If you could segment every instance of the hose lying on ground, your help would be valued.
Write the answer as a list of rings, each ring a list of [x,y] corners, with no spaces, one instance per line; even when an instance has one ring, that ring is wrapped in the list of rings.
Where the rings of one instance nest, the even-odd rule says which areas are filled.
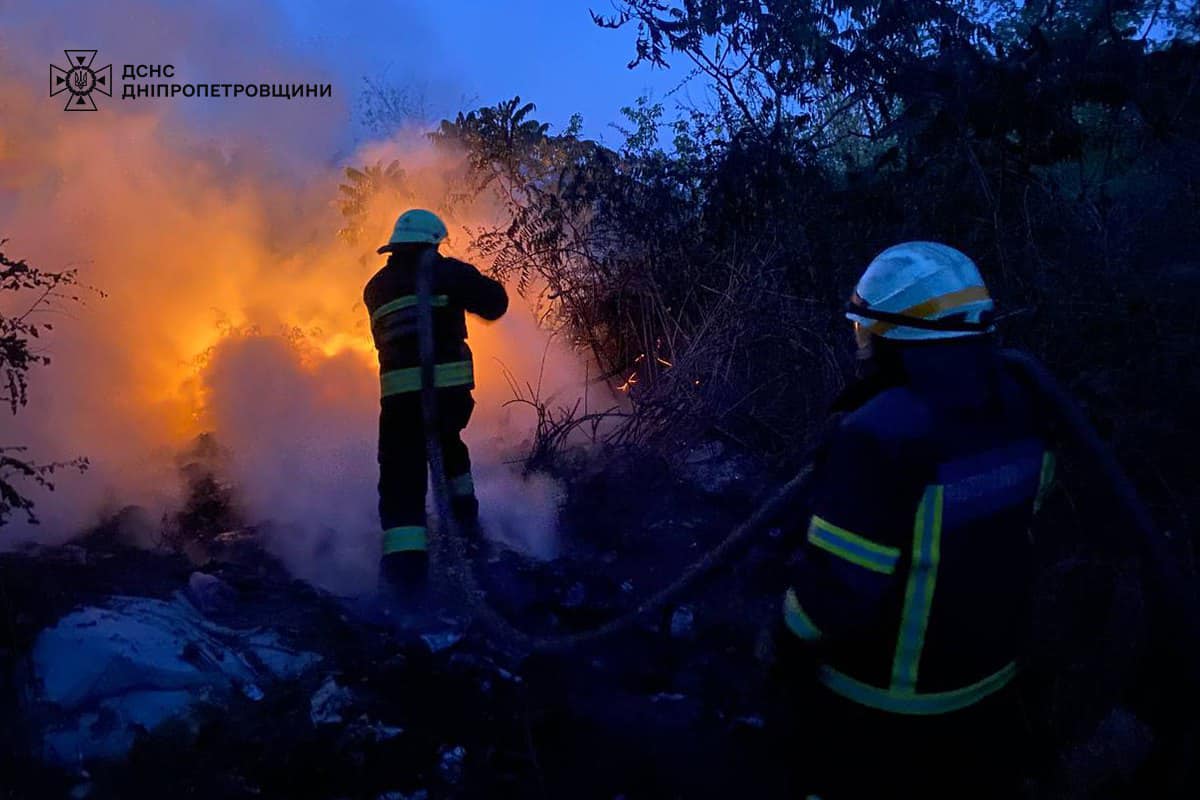
[[[492,609],[471,570],[463,534],[452,512],[437,424],[437,399],[434,381],[434,345],[432,323],[432,275],[434,252],[431,247],[418,262],[417,289],[419,352],[421,363],[421,404],[435,505],[444,536],[437,537],[438,547],[445,547],[444,554],[449,556],[451,577],[465,598],[474,616],[505,649],[520,652],[560,653],[626,631],[638,621],[665,608],[738,555],[804,488],[812,471],[808,466],[779,489],[744,522],[672,583],[644,600],[634,609],[592,630],[555,637],[535,637],[521,631]]]
[[[440,559],[449,562],[449,574],[476,619],[505,651],[520,653],[560,653],[627,631],[639,620],[661,611],[734,559],[804,490],[812,473],[811,463],[772,494],[754,513],[672,583],[640,602],[634,609],[594,629],[555,637],[530,636],[500,615],[489,604],[472,571],[464,535],[452,512],[437,424],[437,391],[434,381],[434,344],[432,318],[433,247],[418,260],[417,299],[422,413],[435,503],[443,536],[434,538]],[[1158,581],[1164,611],[1181,624],[1180,630],[1186,633],[1186,655],[1189,675],[1200,677],[1200,611],[1194,595],[1186,590],[1182,574],[1171,556],[1166,542],[1114,456],[1087,421],[1084,414],[1044,366],[1025,353],[1004,349],[1000,355],[1007,368],[1040,399],[1046,408],[1059,421],[1070,444],[1087,455],[1136,532],[1142,556]]]
[[[1043,364],[1027,353],[1007,348],[1001,351],[1001,357],[1008,368],[1041,402],[1059,424],[1067,445],[1085,457],[1084,462],[1096,471],[1104,487],[1110,491],[1120,513],[1135,532],[1135,544],[1146,575],[1145,584],[1160,618],[1159,622],[1180,648],[1185,673],[1190,679],[1190,703],[1200,700],[1195,690],[1200,686],[1200,602],[1171,550],[1166,536],[1156,525],[1150,513],[1112,452],[1088,421],[1083,411]]]

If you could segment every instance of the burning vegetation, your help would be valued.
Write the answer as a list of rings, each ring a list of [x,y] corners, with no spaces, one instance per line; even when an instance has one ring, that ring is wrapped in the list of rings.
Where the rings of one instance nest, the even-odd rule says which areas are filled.
[[[166,111],[110,112],[71,126],[20,78],[0,81],[0,351],[0,521],[0,796],[156,796],[183,788],[199,796],[710,796],[720,791],[773,797],[788,760],[767,720],[777,698],[767,630],[787,579],[786,546],[808,515],[803,496],[697,595],[632,614],[806,464],[856,363],[842,308],[855,277],[884,245],[916,238],[950,242],[975,258],[999,304],[1004,339],[1036,354],[1062,376],[1146,500],[1181,576],[1195,584],[1196,430],[1189,420],[1200,383],[1196,358],[1200,231],[1200,21],[1188,3],[914,3],[670,4],[634,0],[596,24],[637,31],[636,62],[688,64],[712,105],[671,110],[645,97],[628,107],[618,145],[588,139],[579,120],[555,131],[519,96],[432,122],[391,113],[404,90],[369,83],[359,112],[377,137],[335,161],[315,162],[294,142],[267,143],[237,129],[215,144]],[[1193,796],[1197,712],[1179,642],[1155,608],[1152,573],[1079,453],[1065,453],[1039,525],[1029,732],[1028,796]],[[478,265],[522,301],[498,323],[469,322],[479,403],[468,437],[488,541],[438,566],[459,590],[463,566],[483,584],[475,599],[452,598],[433,625],[407,628],[361,600],[373,588],[380,543],[375,499],[379,379],[369,320],[360,295],[399,209],[436,208],[451,232],[442,252]],[[467,613],[480,596],[505,619],[540,635],[571,635],[632,615],[608,645],[521,659]],[[86,653],[108,678],[56,668],[72,652]],[[341,120],[305,119],[322,143]],[[715,768],[738,757],[754,767],[746,775]]]

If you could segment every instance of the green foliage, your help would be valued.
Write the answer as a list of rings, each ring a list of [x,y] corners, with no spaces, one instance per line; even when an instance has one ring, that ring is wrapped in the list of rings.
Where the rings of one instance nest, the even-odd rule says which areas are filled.
[[[625,111],[630,124],[624,146],[617,152],[567,134],[554,136],[514,101],[442,124],[439,139],[467,148],[479,191],[492,191],[508,210],[509,224],[479,231],[473,245],[501,277],[513,278],[522,292],[535,291],[543,307],[543,321],[592,355],[605,378],[629,394],[638,410],[615,435],[616,439],[648,441],[661,435],[678,436],[693,423],[712,425],[734,414],[750,417],[785,388],[778,375],[766,376],[763,360],[745,358],[745,347],[781,348],[779,318],[795,317],[793,310],[779,307],[786,294],[777,249],[771,244],[720,237],[732,222],[710,202],[710,181],[726,147],[718,138],[721,126],[700,116],[670,125],[679,152],[672,156],[658,147],[663,109],[643,99]],[[748,215],[762,217],[770,209],[758,208]]]
[[[21,310],[15,314],[0,314],[0,401],[6,403],[14,416],[28,401],[28,378],[32,368],[50,365],[50,357],[35,347],[42,334],[53,330],[53,323],[39,321],[38,313],[58,301],[80,301],[76,271],[44,271],[31,266],[24,259],[12,260],[0,250],[0,292],[9,293]],[[0,444],[0,526],[8,521],[14,511],[23,512],[31,523],[38,521],[33,512],[34,502],[19,484],[24,482],[53,491],[52,477],[56,470],[66,467],[87,469],[86,458],[70,462],[42,464],[29,460],[24,446]],[[0,239],[1,249],[8,239]]]
[[[721,117],[733,127],[760,137],[793,136],[811,127],[816,109],[836,98],[849,108],[856,108],[873,125],[881,124],[880,109],[886,105],[884,83],[891,68],[924,55],[937,43],[950,39],[975,43],[989,38],[990,27],[969,17],[971,2],[865,2],[861,0],[788,0],[766,3],[744,0],[688,0],[681,4],[650,0],[617,3],[618,13],[608,17],[592,14],[598,25],[614,28],[637,25],[636,55],[630,66],[644,63],[665,67],[673,55],[682,56],[707,77],[719,95]]]
[[[577,138],[579,122],[576,118],[564,134],[550,135],[550,126],[533,118],[534,105],[516,98],[458,116],[454,121],[444,121],[431,138],[442,146],[459,148],[467,153],[473,193],[490,193],[506,210],[510,223],[476,232],[475,248],[491,262],[496,275],[513,278],[522,292],[527,292],[536,280],[555,297],[568,298],[573,292],[576,277],[571,270],[570,254],[580,242],[574,226],[582,224],[590,201],[576,191],[588,184],[580,176],[591,171],[601,148]]]
[[[953,53],[972,61],[991,60],[1020,68],[1019,52],[1029,43],[1074,40],[1094,45],[1152,43],[1194,36],[1198,22],[1194,3],[1144,0],[1110,0],[1074,3],[997,0],[780,0],[765,3],[754,0],[629,0],[617,3],[615,15],[592,15],[597,24],[611,28],[635,27],[637,32],[634,66],[643,63],[663,67],[674,57],[686,59],[716,90],[722,120],[744,135],[775,139],[799,137],[814,146],[829,145],[829,127],[848,114],[857,122],[856,130],[841,133],[875,137],[892,122],[897,99],[912,98],[900,84],[925,77],[928,60]],[[970,80],[958,80],[959,89],[971,90]]]
[[[505,210],[504,223],[471,232],[479,260],[538,301],[544,322],[594,358],[602,379],[630,394],[628,437],[644,441],[718,432],[786,464],[850,367],[840,307],[856,276],[875,253],[898,240],[941,239],[973,255],[1008,311],[1025,311],[1007,326],[1011,335],[1076,379],[1077,389],[1126,441],[1168,443],[1168,420],[1182,417],[1182,399],[1200,383],[1193,360],[1182,356],[1195,333],[1195,252],[1200,243],[1196,173],[1200,155],[1195,8],[1180,3],[1119,0],[1092,3],[950,2],[626,1],[600,25],[638,27],[635,63],[686,59],[716,92],[716,108],[686,108],[672,118],[663,104],[642,98],[624,109],[623,143],[613,149],[581,138],[577,121],[560,134],[535,118],[535,106],[516,98],[443,121],[431,138],[469,156],[468,195],[487,194]],[[1180,493],[1195,469],[1180,456],[1158,484],[1164,495]],[[1126,368],[1139,373],[1135,382],[1117,380]]]
[[[385,165],[381,161],[362,169],[344,168],[347,182],[338,186],[341,195],[339,209],[345,223],[338,231],[338,237],[351,244],[357,244],[360,240],[369,212],[371,202],[379,195],[398,199],[403,196],[407,186],[407,176],[396,159]]]
[[[626,137],[621,153],[628,158],[646,158],[662,154],[658,148],[659,132],[662,125],[661,120],[665,110],[660,102],[651,104],[647,97],[638,97],[635,106],[622,107],[621,112],[632,127],[614,126]]]
[[[470,152],[476,190],[494,192],[508,210],[508,224],[477,232],[475,246],[497,271],[540,293],[545,321],[593,354],[605,377],[631,394],[642,439],[716,430],[786,463],[849,367],[840,307],[859,272],[879,249],[909,238],[941,239],[973,255],[1008,311],[1030,311],[1009,324],[1010,333],[1080,381],[1077,389],[1134,436],[1166,434],[1138,410],[1156,403],[1182,415],[1176,383],[1196,387],[1196,369],[1178,359],[1194,330],[1185,291],[1160,293],[1162,282],[1191,287],[1198,236],[1195,166],[1200,156],[1197,46],[1176,31],[1188,29],[1182,8],[1169,3],[761,3],[696,1],[627,3],[604,25],[639,25],[636,61],[660,63],[684,56],[709,77],[721,100],[714,111],[690,109],[671,121],[662,106],[644,99],[626,109],[625,142],[615,149],[548,131],[518,99],[443,123],[437,136]],[[1113,392],[1115,376],[1134,363],[1142,379]],[[1171,474],[1170,493],[1187,483]]]
[[[60,272],[48,272],[36,269],[23,260],[12,260],[0,250],[0,291],[14,293],[31,293],[33,297],[22,312],[16,315],[0,315],[0,381],[4,388],[0,390],[0,401],[8,404],[13,414],[27,402],[27,376],[31,367],[50,364],[50,356],[31,350],[31,340],[40,338],[41,333],[54,330],[52,323],[37,323],[34,313],[53,300],[67,297],[63,294],[76,284],[76,273],[72,270]],[[70,295],[68,299],[77,300],[77,295]],[[8,239],[0,239],[1,248]]]

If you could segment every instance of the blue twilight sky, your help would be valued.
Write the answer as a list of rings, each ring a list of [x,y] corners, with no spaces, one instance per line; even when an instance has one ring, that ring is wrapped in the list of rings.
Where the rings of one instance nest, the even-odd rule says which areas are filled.
[[[339,158],[363,141],[364,129],[354,126],[365,77],[383,85],[399,87],[423,97],[425,111],[433,120],[519,95],[537,105],[536,117],[561,130],[576,111],[584,116],[584,135],[614,143],[620,136],[609,126],[621,120],[620,109],[647,93],[671,109],[703,91],[695,80],[671,97],[689,72],[681,65],[672,69],[626,68],[635,51],[636,29],[606,30],[592,23],[589,7],[602,14],[613,12],[612,0],[206,0],[0,0],[0,61],[10,76],[41,91],[48,63],[60,62],[65,48],[99,49],[99,65],[114,63],[119,87],[121,64],[173,64],[179,82],[332,82],[335,98],[321,102],[282,102],[177,100],[130,102],[115,98],[106,105],[123,113],[150,106],[167,108],[195,133],[221,138],[233,131],[286,140],[307,156]]]
[[[287,0],[279,5],[293,27],[287,37],[318,52],[336,66],[340,86],[358,95],[364,78],[413,87],[425,96],[429,109],[440,117],[480,103],[490,104],[517,94],[538,104],[537,117],[561,128],[575,111],[583,114],[586,135],[611,139],[617,134],[608,125],[620,119],[619,109],[647,92],[672,107],[676,98],[667,96],[687,74],[686,69],[625,68],[634,55],[635,29],[607,30],[593,24],[588,9],[611,14],[611,0],[371,0],[350,3],[311,0]]]

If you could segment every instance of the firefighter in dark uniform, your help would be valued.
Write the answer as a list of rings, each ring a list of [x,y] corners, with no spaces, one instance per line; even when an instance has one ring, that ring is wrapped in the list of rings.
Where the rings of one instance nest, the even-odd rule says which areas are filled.
[[[911,242],[885,250],[869,265],[847,307],[863,358],[874,374],[850,393],[841,410],[846,412],[818,455],[810,517],[797,532],[800,547],[785,600],[776,664],[792,684],[812,686],[791,713],[797,772],[804,789],[819,797],[1010,797],[1026,765],[1021,749],[1026,740],[1016,688],[1032,575],[1031,521],[1054,472],[1047,432],[1027,391],[1002,367],[991,340],[993,305],[976,265],[962,253],[939,243]]]
[[[369,280],[363,294],[380,363],[381,405],[378,453],[379,469],[379,512],[382,528],[381,580],[390,587],[410,594],[423,588],[428,568],[426,515],[427,461],[420,395],[421,381],[417,329],[416,274],[420,256],[447,238],[447,227],[434,213],[416,208],[399,216],[389,242],[377,251],[390,254],[386,265]],[[502,284],[481,274],[473,265],[437,254],[433,270],[432,299],[439,436],[455,515],[462,524],[473,528],[478,514],[468,449],[461,437],[473,410],[474,373],[471,352],[467,344],[466,311],[494,321],[507,311],[508,297]]]

